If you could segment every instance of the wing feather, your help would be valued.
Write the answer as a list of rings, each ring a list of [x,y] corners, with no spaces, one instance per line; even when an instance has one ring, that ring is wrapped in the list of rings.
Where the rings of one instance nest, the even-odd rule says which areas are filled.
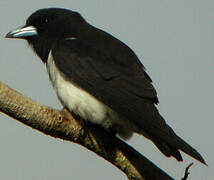
[[[151,122],[151,114],[158,113],[153,102],[157,95],[155,90],[147,76],[143,68],[138,66],[137,62],[134,61],[130,66],[124,66],[117,62],[114,56],[89,45],[77,39],[73,40],[67,40],[60,43],[52,50],[52,53],[57,67],[65,76],[68,80],[87,91],[102,102],[121,114],[143,127],[150,126]]]
[[[89,44],[80,40],[77,39],[73,40],[66,40],[59,43],[52,49],[52,54],[57,68],[61,71],[65,78],[85,90],[105,104],[131,121],[135,126],[139,128],[139,132],[153,141],[159,149],[161,151],[167,156],[174,156],[179,161],[183,160],[178,150],[179,149],[205,164],[204,160],[199,153],[182,139],[175,134],[171,127],[169,127],[159,113],[154,103],[158,103],[157,95],[150,78],[144,69],[142,64],[139,64],[139,59],[133,59],[126,63],[121,63],[121,58],[119,62],[115,56],[102,49],[96,48]]]

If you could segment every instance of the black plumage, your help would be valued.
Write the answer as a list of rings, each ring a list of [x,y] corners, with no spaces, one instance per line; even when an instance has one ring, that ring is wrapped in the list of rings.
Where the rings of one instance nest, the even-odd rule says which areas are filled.
[[[64,80],[72,84],[81,90],[86,92],[103,104],[115,112],[121,117],[119,125],[123,129],[141,134],[153,141],[162,153],[169,157],[174,156],[178,161],[182,161],[182,157],[179,150],[184,152],[203,163],[206,164],[204,160],[200,154],[183,140],[175,134],[171,127],[168,126],[163,118],[159,113],[156,107],[158,100],[156,91],[152,84],[152,80],[145,71],[145,69],[133,51],[125,44],[109,34],[101,30],[90,25],[83,19],[79,13],[64,9],[52,8],[39,10],[32,14],[28,19],[25,26],[22,29],[30,27],[31,34],[23,32],[20,36],[20,31],[12,31],[6,37],[13,38],[19,38],[26,39],[36,53],[45,64],[52,59],[56,68],[54,71],[59,71]],[[63,105],[68,106],[67,99],[60,95],[61,90],[56,90]],[[55,78],[52,82],[55,89],[60,88],[55,86]],[[112,128],[117,124],[113,121]],[[51,72],[48,73],[51,77]],[[109,117],[106,114],[105,118]],[[32,34],[35,30],[35,34]],[[88,120],[91,121],[90,117]]]

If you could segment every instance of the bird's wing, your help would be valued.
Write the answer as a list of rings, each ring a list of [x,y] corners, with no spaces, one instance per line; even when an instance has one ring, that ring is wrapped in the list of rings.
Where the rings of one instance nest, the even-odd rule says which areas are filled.
[[[205,162],[199,153],[174,133],[174,132],[166,123],[159,113],[154,103],[158,103],[157,95],[155,90],[151,83],[151,80],[144,70],[142,65],[139,63],[138,59],[129,60],[128,64],[120,62],[112,54],[108,54],[108,51],[94,47],[87,43],[77,39],[70,40],[65,40],[58,43],[52,50],[53,58],[57,67],[67,80],[75,84],[85,90],[115,111],[121,114],[133,123],[140,129],[145,133],[147,137],[153,141],[159,149],[167,156],[174,156],[179,162],[182,158],[178,150],[180,149],[191,156],[205,164]]]
[[[52,49],[53,58],[58,69],[64,74],[67,79],[88,92],[105,104],[135,123],[139,127],[147,129],[146,127],[153,123],[152,121],[151,114],[157,113],[154,104],[157,100],[156,92],[151,83],[151,80],[145,72],[143,68],[138,66],[138,62],[134,62],[128,66],[118,63],[116,58],[104,51],[99,50],[99,48],[92,47],[88,44],[77,39],[72,40],[66,40],[59,43]]]

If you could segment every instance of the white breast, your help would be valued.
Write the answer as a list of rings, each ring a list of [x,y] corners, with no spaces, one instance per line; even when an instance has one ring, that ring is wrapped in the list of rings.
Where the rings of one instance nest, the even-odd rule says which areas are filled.
[[[114,111],[110,108],[101,102],[84,90],[71,83],[70,81],[67,81],[59,71],[55,65],[51,52],[50,52],[48,60],[46,65],[50,80],[54,88],[61,103],[65,106],[71,111],[80,116],[84,119],[89,121],[93,123],[102,125],[103,127],[107,129],[113,126],[118,124],[118,126],[122,125],[124,123],[119,114]],[[130,132],[127,133],[121,132],[123,134],[125,134],[121,136],[131,136]],[[115,129],[119,130],[118,129],[119,127]]]
[[[47,64],[47,70],[49,74],[50,79],[59,99],[64,106],[65,106],[71,111],[79,115],[86,120],[92,121],[93,123],[102,124],[106,119],[108,115],[110,108],[109,108],[101,102],[88,93],[65,79],[56,67],[53,60],[52,55],[49,55],[48,61]]]

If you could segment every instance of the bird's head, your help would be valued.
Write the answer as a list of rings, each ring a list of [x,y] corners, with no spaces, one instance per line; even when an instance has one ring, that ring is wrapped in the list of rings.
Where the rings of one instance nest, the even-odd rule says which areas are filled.
[[[57,8],[49,8],[45,9],[41,9],[33,13],[27,20],[25,25],[9,32],[6,36],[6,38],[11,38],[22,39],[26,39],[38,56],[45,62],[46,62],[48,55],[50,50],[56,42],[65,38],[77,38],[80,30],[83,24],[85,24],[85,20],[81,16],[79,13],[70,10]]]

